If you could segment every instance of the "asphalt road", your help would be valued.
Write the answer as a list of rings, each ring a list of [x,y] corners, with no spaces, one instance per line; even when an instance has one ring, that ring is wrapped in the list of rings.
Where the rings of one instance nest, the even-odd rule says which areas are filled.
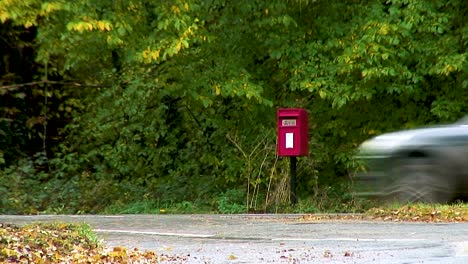
[[[347,221],[305,221],[298,215],[134,215],[100,216],[93,215],[77,216],[12,216],[0,215],[0,223],[23,224],[37,222],[85,222],[91,225],[106,245],[110,247],[119,246],[155,251],[156,253],[176,257],[167,262],[174,263],[461,263],[468,263],[468,223],[402,223]]]

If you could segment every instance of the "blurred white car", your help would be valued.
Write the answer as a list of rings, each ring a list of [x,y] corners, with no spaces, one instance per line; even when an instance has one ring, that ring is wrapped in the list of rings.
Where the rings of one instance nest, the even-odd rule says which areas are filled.
[[[383,134],[366,141],[360,146],[358,158],[363,160],[366,168],[364,172],[358,174],[356,178],[356,192],[357,196],[373,197],[386,201],[394,201],[403,203],[412,202],[443,203],[449,202],[455,199],[465,199],[468,195],[468,119],[464,118],[458,122],[450,125],[428,127]]]

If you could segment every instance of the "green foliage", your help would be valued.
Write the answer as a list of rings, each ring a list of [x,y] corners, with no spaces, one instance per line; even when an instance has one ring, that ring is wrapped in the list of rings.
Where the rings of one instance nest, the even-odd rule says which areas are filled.
[[[77,224],[76,229],[77,231],[80,236],[81,237],[85,238],[89,243],[98,247],[99,246],[103,243],[102,242],[89,224],[85,223],[82,223],[78,225]]]
[[[134,198],[144,197],[146,191],[140,186],[135,186],[133,182],[129,182],[123,181],[119,183],[106,179],[97,181],[89,178],[89,176],[86,172],[74,177],[66,178],[57,177],[44,172],[37,171],[35,168],[42,159],[39,158],[35,160],[24,159],[18,160],[18,164],[12,165],[0,171],[0,194],[2,198],[0,202],[0,213],[9,214],[29,214],[48,213],[61,214],[97,212],[103,211],[106,207],[112,204],[125,204],[134,202]]]
[[[132,202],[128,203],[112,204],[103,210],[102,213],[107,214],[185,214],[206,213],[211,212],[211,208],[199,201],[193,202],[188,201],[184,201],[175,203],[170,201],[163,201],[165,202],[150,200],[146,198],[141,201]]]
[[[67,84],[34,85],[30,94],[20,90],[0,90],[2,98],[24,97],[10,104],[0,103],[0,133],[7,149],[2,151],[5,162],[2,177],[12,178],[11,183],[42,183],[33,188],[48,188],[47,198],[22,198],[20,203],[8,202],[8,208],[19,206],[18,212],[31,212],[30,206],[39,210],[92,212],[110,208],[132,212],[158,210],[151,200],[162,204],[170,202],[182,211],[196,210],[196,200],[225,212],[237,211],[236,205],[245,204],[249,210],[260,211],[276,210],[287,203],[287,162],[275,156],[275,110],[279,107],[302,107],[308,110],[310,118],[310,157],[305,158],[299,180],[299,197],[321,197],[316,204],[303,206],[312,210],[346,211],[358,206],[338,184],[357,168],[352,157],[357,146],[366,138],[388,131],[431,123],[453,121],[468,109],[467,54],[468,25],[465,15],[468,5],[465,1],[421,0],[323,1],[199,0],[153,1],[146,0],[102,1],[92,3],[83,0],[69,1],[10,0],[0,2],[0,22],[16,34],[24,29],[34,30],[33,39],[17,41],[33,47],[35,56],[24,59],[37,65],[29,79],[7,79],[16,71],[2,70],[1,83],[9,84],[54,78]],[[41,166],[34,165],[23,179],[19,173],[25,165],[14,165],[17,157],[26,154],[31,160],[36,152],[42,152],[46,162]],[[231,190],[245,190],[242,204],[231,200]],[[30,135],[36,139],[36,149],[25,151]],[[52,116],[67,123],[66,129],[62,130],[64,123],[51,125]],[[25,101],[32,99],[39,103],[26,106]],[[54,126],[53,136],[44,132]],[[52,138],[62,144],[49,144]],[[6,191],[12,197],[16,188]],[[338,188],[342,194],[329,194]]]
[[[173,203],[166,203],[165,208],[161,209],[159,213],[180,214],[194,214],[207,213],[211,213],[212,211],[210,207],[207,207],[207,205],[200,201],[193,201],[195,202],[187,201],[181,201],[183,202]]]
[[[46,187],[40,185],[39,183],[44,182],[48,176],[46,173],[37,172],[34,168],[33,162],[29,160],[21,160],[17,165],[13,165],[3,170],[0,170],[0,195],[2,198],[0,201],[0,213],[4,214],[35,213],[45,208],[45,204],[48,198],[47,193],[43,191]],[[29,194],[35,194],[34,196]]]
[[[247,209],[245,202],[245,190],[241,190],[231,189],[220,195],[218,199],[218,210],[220,213],[227,214],[232,214],[245,213],[247,212],[246,207]]]
[[[105,214],[153,214],[160,213],[161,209],[159,208],[158,204],[153,201],[144,200],[142,201],[137,201],[132,203],[120,204],[112,204],[103,210],[104,215]]]

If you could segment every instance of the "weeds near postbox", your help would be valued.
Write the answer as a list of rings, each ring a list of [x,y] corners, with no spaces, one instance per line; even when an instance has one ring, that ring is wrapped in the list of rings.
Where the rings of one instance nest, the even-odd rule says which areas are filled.
[[[271,184],[271,176],[269,181],[266,176],[269,169],[274,169],[277,160],[275,156],[273,155],[275,147],[275,142],[272,141],[271,133],[266,133],[266,134],[258,136],[256,142],[258,142],[250,151],[243,147],[238,137],[228,134],[226,137],[236,148],[241,154],[241,158],[244,168],[242,177],[246,179],[247,190],[246,193],[246,213],[250,210],[258,210],[260,195],[260,190],[261,188]],[[266,195],[268,198],[269,187]]]
[[[228,134],[226,137],[236,148],[240,153],[239,160],[244,168],[242,174],[242,178],[246,180],[245,205],[245,212],[277,212],[285,210],[288,211],[290,201],[289,192],[290,194],[288,163],[288,159],[281,159],[275,154],[276,144],[272,131],[263,135],[257,136],[256,140],[257,144],[253,145],[251,150],[246,149],[242,144],[238,136]]]
[[[313,203],[314,211],[326,211],[330,206],[334,208],[333,211],[343,211],[338,206],[343,206],[343,201],[349,201],[348,197],[334,197],[341,192],[329,193],[332,189],[320,190],[318,182],[318,172],[313,158],[309,157],[304,157],[300,159],[298,169],[298,176],[303,179],[307,178],[308,186],[312,186],[313,192],[312,196],[295,207],[290,207],[290,200],[289,159],[281,158],[271,153],[275,153],[276,143],[272,139],[271,132],[257,137],[257,144],[252,146],[252,150],[247,150],[241,143],[239,137],[228,134],[227,138],[237,149],[240,153],[239,159],[242,163],[244,168],[242,178],[246,180],[246,187],[244,208],[244,212],[297,212],[304,209],[304,203]],[[232,192],[228,190],[221,199],[221,203],[217,204],[221,212],[229,213],[234,205],[236,212],[241,212],[238,202],[229,204]],[[304,185],[299,188],[304,193]],[[349,208],[349,204],[343,207]],[[333,206],[331,201],[334,201]]]

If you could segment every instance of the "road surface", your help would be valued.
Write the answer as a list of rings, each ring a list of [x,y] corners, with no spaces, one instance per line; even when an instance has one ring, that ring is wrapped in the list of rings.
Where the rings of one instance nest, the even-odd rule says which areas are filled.
[[[468,263],[468,223],[404,223],[353,221],[306,221],[299,215],[117,215],[113,216],[97,215],[63,216],[44,215],[40,216],[14,216],[0,215],[0,223],[11,223],[19,225],[37,222],[87,222],[108,247],[123,246],[130,249],[151,250],[159,254],[173,257],[168,263],[324,263]]]

